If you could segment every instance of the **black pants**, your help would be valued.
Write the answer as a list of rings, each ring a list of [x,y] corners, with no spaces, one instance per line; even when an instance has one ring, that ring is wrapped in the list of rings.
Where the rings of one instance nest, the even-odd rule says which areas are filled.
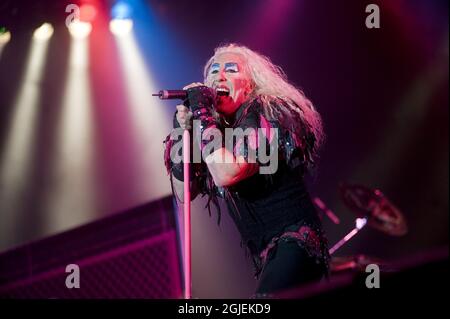
[[[308,255],[306,251],[302,248],[294,241],[285,242],[280,240],[273,255],[268,261],[261,275],[258,287],[255,296],[256,298],[282,290],[296,287],[309,282],[318,281],[326,275],[327,271],[325,265],[316,263],[316,259]]]

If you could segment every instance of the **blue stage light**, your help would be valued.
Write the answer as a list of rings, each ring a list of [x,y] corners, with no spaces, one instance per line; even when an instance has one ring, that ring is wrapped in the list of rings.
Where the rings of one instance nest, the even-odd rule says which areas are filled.
[[[124,1],[119,1],[112,7],[111,12],[111,18],[114,19],[131,19],[132,17],[132,7]]]

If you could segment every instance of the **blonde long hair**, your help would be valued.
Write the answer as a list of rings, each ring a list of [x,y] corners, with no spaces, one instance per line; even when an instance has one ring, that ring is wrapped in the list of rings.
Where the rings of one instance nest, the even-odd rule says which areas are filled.
[[[216,56],[226,52],[240,54],[246,61],[248,70],[252,78],[254,87],[251,96],[260,98],[266,116],[270,119],[288,121],[289,125],[293,126],[297,133],[305,129],[314,134],[315,142],[313,153],[315,154],[322,143],[324,139],[324,135],[321,117],[314,107],[312,103],[301,90],[297,88],[288,81],[285,73],[280,67],[272,63],[268,57],[255,52],[244,46],[233,43],[222,45],[216,48],[213,56],[209,59],[204,68],[204,79],[206,81],[210,67]],[[282,115],[284,114],[290,114],[290,116]]]

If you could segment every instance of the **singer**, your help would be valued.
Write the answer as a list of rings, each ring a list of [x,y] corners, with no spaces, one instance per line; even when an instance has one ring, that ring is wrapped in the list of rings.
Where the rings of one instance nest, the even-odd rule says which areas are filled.
[[[296,287],[307,282],[317,281],[327,276],[329,257],[327,244],[319,218],[303,181],[304,175],[314,166],[324,135],[320,116],[312,104],[299,89],[289,83],[283,71],[266,57],[238,44],[228,44],[217,48],[204,67],[204,83],[193,83],[185,87],[187,97],[183,104],[178,105],[174,118],[174,129],[180,128],[193,130],[194,142],[191,147],[199,147],[203,161],[191,165],[191,184],[192,199],[199,195],[208,196],[208,210],[213,202],[218,210],[218,223],[221,215],[218,200],[224,200],[241,236],[241,242],[252,258],[255,268],[255,277],[260,280],[254,298],[265,298],[280,290]],[[180,203],[183,197],[183,163],[175,163],[169,154],[176,141],[169,136],[165,139],[165,162],[171,181],[174,194]],[[207,151],[207,141],[203,136],[210,130],[251,129],[251,133],[236,140],[231,148],[228,143],[213,151]],[[278,162],[277,170],[270,174],[261,174],[259,167],[263,164],[258,158],[256,150],[265,142],[272,149],[275,141],[277,146]],[[269,134],[269,129],[277,129],[278,135]],[[228,94],[216,94],[218,89]],[[193,119],[202,125],[192,125]]]

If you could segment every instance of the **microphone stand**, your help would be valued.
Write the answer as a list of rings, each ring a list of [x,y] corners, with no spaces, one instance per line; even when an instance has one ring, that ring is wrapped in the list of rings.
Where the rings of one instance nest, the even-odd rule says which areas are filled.
[[[184,241],[184,261],[183,265],[184,273],[184,285],[185,289],[184,294],[184,299],[191,299],[192,296],[191,291],[192,286],[191,273],[191,208],[190,204],[191,200],[190,191],[190,138],[190,134],[189,130],[185,129],[183,135],[183,153],[184,185],[183,183],[184,191]],[[185,90],[162,90],[157,93],[152,95],[160,98],[161,99],[185,99],[187,94]],[[228,92],[221,90],[217,90],[217,95],[228,95]]]
[[[184,271],[184,289],[185,287],[184,296],[185,299],[191,299],[191,254],[191,209],[190,182],[190,133],[188,129],[185,129],[183,135],[183,151],[184,185],[184,230],[184,261],[183,265]]]
[[[183,158],[184,180],[183,184],[184,190],[184,201],[183,205],[184,211],[184,220],[183,224],[184,236],[184,258],[183,262],[184,280],[184,299],[191,299],[192,296],[191,291],[192,286],[191,273],[191,209],[190,202],[191,202],[190,185],[190,132],[186,128],[183,133]],[[161,99],[178,99],[176,98],[184,99],[186,96],[186,91],[182,90],[162,90],[157,93],[152,95],[160,98]]]

